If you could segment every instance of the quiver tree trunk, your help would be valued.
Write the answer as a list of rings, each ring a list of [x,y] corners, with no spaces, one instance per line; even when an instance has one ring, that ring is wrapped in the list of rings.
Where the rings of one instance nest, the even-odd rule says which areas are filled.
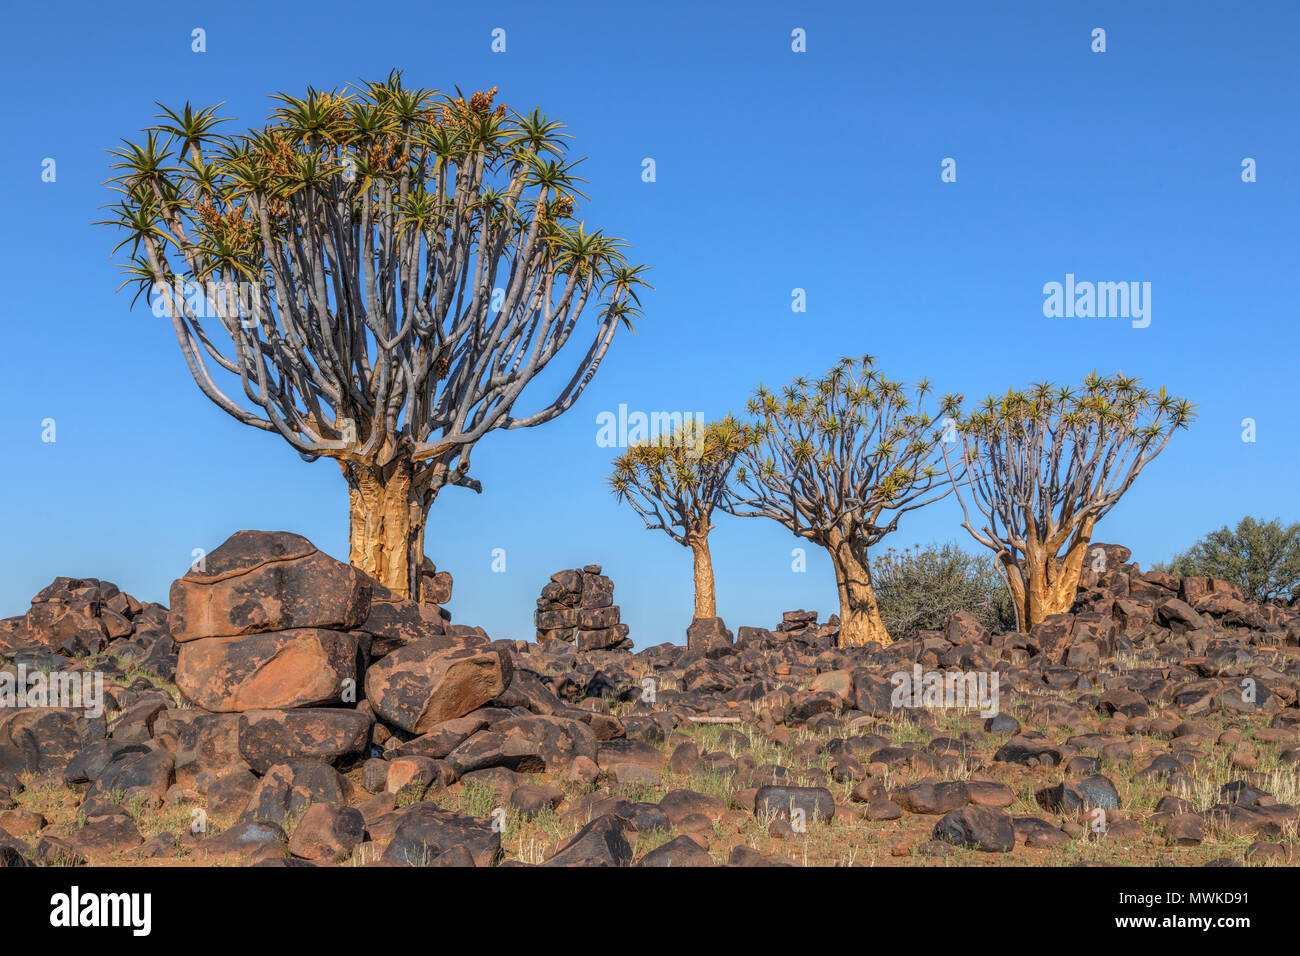
[[[1064,558],[1058,558],[1049,545],[1032,548],[1025,554],[1023,574],[1013,567],[1006,569],[1021,628],[1026,632],[1050,615],[1068,612],[1075,599],[1091,536],[1092,522],[1086,522],[1084,527],[1071,544]]]
[[[717,617],[716,608],[715,584],[707,533],[700,535],[694,535],[688,540],[693,556],[694,598],[695,602],[694,613],[695,619]]]
[[[409,461],[397,460],[382,468],[348,463],[343,466],[350,493],[350,563],[364,571],[398,595],[416,600],[421,600],[421,571],[424,558],[424,536],[427,517],[435,494],[427,485],[415,481],[413,467]]]
[[[865,547],[852,543],[835,532],[828,547],[834,567],[839,598],[840,612],[839,646],[858,646],[870,643],[889,644],[892,640],[881,618],[870,576],[870,568]]]

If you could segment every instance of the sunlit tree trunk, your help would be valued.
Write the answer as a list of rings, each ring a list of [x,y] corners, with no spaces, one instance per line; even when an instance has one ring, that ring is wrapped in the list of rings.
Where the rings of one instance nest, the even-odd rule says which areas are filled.
[[[1010,553],[1004,551],[999,556],[1001,574],[1008,590],[1016,616],[1017,627],[1022,632],[1027,631],[1029,626],[1026,622],[1026,608],[1024,579],[1021,570]]]
[[[1056,557],[1057,551],[1049,544],[1030,549],[1025,556],[1025,572],[1023,581],[1013,583],[1012,590],[1022,630],[1027,631],[1048,616],[1068,612],[1075,599],[1094,523],[1088,519],[1082,523],[1063,558]]]
[[[715,581],[708,540],[707,534],[692,536],[689,542],[693,556],[694,596],[695,606],[694,615],[695,619],[716,617]]]
[[[870,576],[870,569],[865,549],[847,542],[839,534],[833,534],[829,549],[836,577],[840,608],[839,646],[858,646],[871,643],[890,644],[892,640],[881,618]]]
[[[350,464],[343,467],[350,489],[350,562],[400,596],[420,601],[425,527],[434,492],[412,481],[413,470],[409,462],[398,461],[385,468],[370,468]]]

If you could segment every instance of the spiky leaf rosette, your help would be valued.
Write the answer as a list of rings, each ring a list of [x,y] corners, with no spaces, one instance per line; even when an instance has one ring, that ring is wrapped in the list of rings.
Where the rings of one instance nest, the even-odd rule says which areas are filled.
[[[627,501],[644,520],[648,529],[665,531],[674,541],[687,546],[695,535],[707,534],[711,527],[712,512],[727,496],[729,476],[737,458],[753,441],[753,430],[729,416],[709,424],[693,423],[680,425],[672,433],[635,444],[613,461],[613,473],[607,481],[620,502]]]
[[[942,437],[941,423],[922,407],[932,388],[926,380],[909,387],[882,375],[872,356],[841,360],[819,379],[796,378],[778,394],[760,385],[747,404],[755,422],[755,443],[743,454],[735,472],[736,500],[728,509],[739,515],[771,517],[800,535],[823,545],[833,533],[866,547],[896,529],[900,516],[947,494],[948,479],[939,464],[936,449]]]
[[[469,485],[470,449],[488,430],[538,425],[569,409],[595,373],[619,325],[630,325],[639,314],[644,268],[627,262],[620,241],[578,220],[577,162],[567,159],[561,125],[535,110],[523,115],[495,102],[495,89],[466,96],[405,87],[397,71],[386,79],[335,92],[309,89],[303,97],[275,94],[278,104],[263,127],[225,136],[217,108],[164,110],[142,139],[114,151],[118,201],[108,222],[125,230],[127,282],[154,296],[156,310],[169,317],[195,382],[214,403],[247,425],[278,433],[303,455],[378,468],[402,457],[419,467],[414,480],[434,489],[448,483]],[[513,406],[527,384],[577,333],[582,341],[571,374],[544,405],[517,416]],[[205,293],[169,295],[178,283],[192,283]],[[578,331],[583,312],[594,312],[594,326]]]
[[[1053,557],[1086,522],[1088,528],[1113,508],[1146,465],[1162,451],[1176,430],[1186,428],[1195,417],[1195,408],[1187,400],[1170,396],[1164,387],[1154,391],[1143,388],[1139,379],[1119,374],[1105,377],[1093,372],[1076,388],[1044,382],[987,398],[968,415],[959,418],[960,454],[955,456],[968,478],[957,485],[968,531],[985,546],[1017,562],[1030,547],[1043,548]],[[972,500],[983,517],[977,528],[966,506]]]

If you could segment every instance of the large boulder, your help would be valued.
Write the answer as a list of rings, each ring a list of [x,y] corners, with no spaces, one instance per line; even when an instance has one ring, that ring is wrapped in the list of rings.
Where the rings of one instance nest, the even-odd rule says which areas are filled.
[[[719,616],[709,618],[694,618],[687,630],[687,647],[693,653],[712,658],[716,658],[724,655],[732,650],[734,643],[733,635]]]
[[[124,803],[134,798],[140,798],[150,806],[156,807],[160,805],[173,779],[174,763],[173,755],[164,750],[141,752],[129,751],[121,752],[108,761],[92,783],[86,794],[87,801],[99,796],[112,795],[112,802]]]
[[[503,766],[515,771],[528,773],[557,772],[569,766],[580,756],[593,761],[597,756],[597,741],[591,729],[582,722],[561,717],[524,716],[510,718],[493,723],[491,729],[475,732],[447,755],[446,762],[459,777],[480,769]],[[662,754],[648,748],[661,758]]]
[[[688,835],[683,834],[651,851],[644,856],[637,865],[641,867],[708,867],[717,865],[709,853],[705,850]]]
[[[31,606],[24,621],[26,639],[52,650],[68,654],[92,654],[102,650],[107,641],[107,633],[97,614],[97,605],[84,600],[73,603],[60,601],[42,601]]]
[[[508,687],[513,676],[513,665],[510,655],[469,639],[444,636],[423,639],[390,653],[368,669],[365,680],[366,695],[379,719],[410,733],[424,734],[441,722],[463,716],[495,699]]]
[[[308,807],[294,829],[288,844],[289,851],[296,857],[309,860],[336,863],[345,860],[364,838],[365,828],[362,814],[357,809],[324,803],[314,803]]]
[[[592,820],[580,831],[560,847],[557,853],[547,860],[544,865],[551,866],[590,866],[613,867],[629,866],[633,859],[633,850],[625,834],[625,824],[612,814],[606,814]]]
[[[256,772],[265,773],[271,766],[304,758],[333,763],[347,756],[362,754],[368,742],[373,721],[366,712],[350,709],[307,708],[292,710],[261,710],[240,714],[238,728],[238,746],[241,755]]]
[[[58,577],[32,599],[31,606],[26,615],[0,621],[0,648],[10,651],[22,647],[39,647],[68,655],[84,655],[99,652],[112,640],[130,635],[134,626],[131,618],[142,606],[111,583],[92,578]]]
[[[248,764],[239,753],[238,740],[238,727],[239,715],[234,713],[205,713],[195,708],[188,708],[164,712],[176,740],[175,763],[176,782],[191,787],[201,774],[217,776],[236,771],[248,771]],[[155,728],[164,721],[161,716],[155,723]]]
[[[299,628],[355,629],[368,619],[371,600],[371,581],[364,573],[321,552],[305,538],[288,532],[243,531],[237,532],[171,586],[169,620],[172,637],[182,643],[204,638],[230,637]]]
[[[238,637],[211,638],[182,643],[176,673],[176,685],[187,699],[209,712],[227,712],[321,706],[342,702],[346,688],[355,689],[361,665],[361,651],[356,634],[316,628],[303,628]]]

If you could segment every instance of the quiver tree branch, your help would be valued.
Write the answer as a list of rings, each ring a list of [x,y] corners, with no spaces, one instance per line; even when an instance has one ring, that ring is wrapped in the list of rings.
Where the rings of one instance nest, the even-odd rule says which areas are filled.
[[[170,320],[194,382],[211,401],[244,424],[278,434],[307,459],[334,458],[350,485],[352,561],[400,594],[418,597],[424,529],[430,504],[445,485],[481,488],[470,474],[471,449],[490,430],[537,426],[569,410],[596,373],[618,328],[639,317],[643,267],[627,263],[620,241],[577,222],[577,162],[565,162],[562,127],[536,110],[524,116],[494,103],[495,90],[466,97],[405,88],[397,71],[341,93],[308,90],[302,99],[277,92],[279,104],[263,128],[223,136],[216,107],[163,111],[140,143],[114,150],[118,201],[108,222],[126,231],[128,281],[152,296],[155,313]],[[558,391],[523,413],[514,409],[524,390],[575,336],[587,344],[568,351],[573,368]]]

